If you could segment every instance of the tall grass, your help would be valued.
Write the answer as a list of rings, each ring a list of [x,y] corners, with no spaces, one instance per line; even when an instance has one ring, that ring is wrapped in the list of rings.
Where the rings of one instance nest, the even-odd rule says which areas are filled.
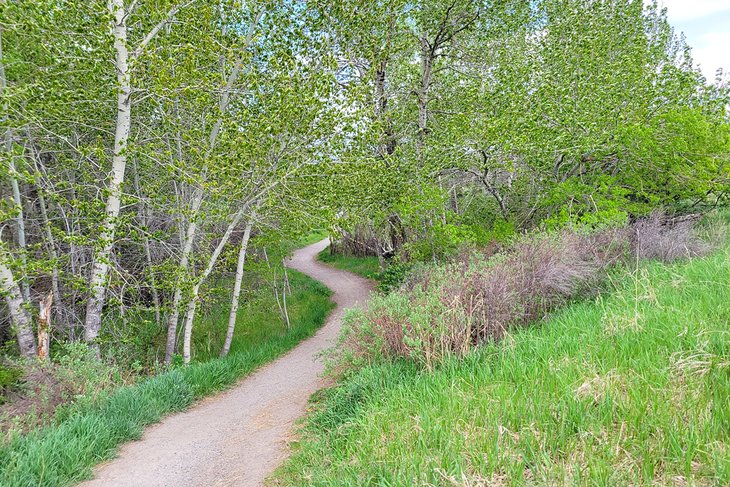
[[[212,358],[221,348],[212,348],[196,357],[201,360],[188,367],[172,369],[133,385],[116,389],[107,397],[93,404],[68,409],[58,417],[55,424],[32,432],[0,447],[0,483],[3,487],[50,486],[66,486],[89,477],[94,465],[113,456],[119,444],[140,437],[145,426],[158,421],[167,414],[183,410],[196,400],[228,387],[260,366],[278,357],[315,332],[324,322],[333,305],[329,298],[330,292],[325,287],[301,274],[292,271],[290,275],[294,292],[290,300],[291,329],[287,331],[278,316],[278,311],[270,307],[265,312],[253,313],[244,306],[239,312],[239,319],[231,354],[226,359]],[[208,326],[225,333],[226,320]]]
[[[292,459],[276,474],[277,485],[344,486],[369,485],[729,485],[730,477],[730,244],[713,254],[681,263],[643,263],[632,271],[612,272],[606,293],[555,311],[541,326],[510,329],[499,342],[489,342],[461,357],[452,355],[428,372],[411,360],[399,359],[373,363],[350,373],[337,386],[320,394]]]

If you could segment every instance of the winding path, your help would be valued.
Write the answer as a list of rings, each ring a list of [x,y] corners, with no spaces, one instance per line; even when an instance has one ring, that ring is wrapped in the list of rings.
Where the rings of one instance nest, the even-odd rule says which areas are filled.
[[[96,468],[94,480],[83,483],[83,487],[120,486],[138,487],[169,486],[259,486],[287,456],[287,443],[295,421],[304,414],[309,396],[324,385],[321,375],[323,364],[316,357],[317,353],[331,345],[339,330],[344,309],[365,302],[372,286],[367,280],[347,272],[334,269],[317,261],[315,256],[329,244],[327,239],[296,251],[287,264],[321,282],[334,291],[333,298],[337,305],[324,326],[313,336],[282,357],[245,378],[229,391],[202,401],[185,412],[165,418],[162,422],[146,429],[142,439],[123,446],[117,458]]]

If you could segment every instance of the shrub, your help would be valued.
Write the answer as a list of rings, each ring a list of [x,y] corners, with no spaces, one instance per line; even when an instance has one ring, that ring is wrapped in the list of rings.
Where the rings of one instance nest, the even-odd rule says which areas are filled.
[[[0,361],[0,403],[1,405],[4,401],[5,394],[10,390],[17,386],[19,381],[23,374],[22,369],[9,365],[4,364]]]
[[[114,368],[98,358],[94,350],[90,349],[85,343],[77,342],[62,344],[60,353],[56,357],[56,364],[49,369],[55,377],[75,399],[83,398],[91,402],[95,401],[102,392],[117,386],[122,382],[118,372]]]
[[[378,286],[378,290],[382,292],[389,292],[395,290],[403,283],[412,267],[412,265],[406,263],[394,262],[387,266],[383,271],[378,274],[376,278],[379,283]]]
[[[698,217],[693,215],[675,219],[668,219],[658,212],[654,212],[648,217],[637,222],[633,226],[633,244],[635,256],[641,259],[656,259],[666,262],[672,262],[684,258],[694,257],[706,253],[709,248],[708,244],[698,237],[694,230],[694,223]]]
[[[499,251],[493,246],[481,251],[470,250],[461,253],[450,263],[418,268],[393,294],[373,298],[367,309],[348,315],[340,349],[336,356],[344,365],[402,358],[415,361],[429,369],[451,355],[461,356],[482,343],[501,339],[512,327],[525,326],[542,318],[551,311],[578,297],[593,294],[599,289],[608,269],[618,263],[649,258],[670,261],[703,253],[709,248],[693,231],[691,219],[673,220],[654,214],[627,227],[605,229],[590,233],[570,231],[549,235],[537,234],[526,237]]]

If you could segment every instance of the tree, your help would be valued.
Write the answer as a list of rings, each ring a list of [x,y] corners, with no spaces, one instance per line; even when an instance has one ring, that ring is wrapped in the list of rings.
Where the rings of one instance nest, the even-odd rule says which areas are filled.
[[[148,45],[157,35],[164,26],[171,22],[181,7],[193,4],[196,0],[191,0],[183,5],[176,5],[151,29],[147,32],[131,54],[128,48],[128,26],[129,16],[134,13],[134,8],[127,8],[124,0],[113,0],[109,2],[109,11],[113,19],[112,24],[115,54],[115,67],[117,75],[117,113],[112,162],[111,179],[109,183],[105,214],[99,239],[99,245],[94,255],[90,281],[91,295],[87,303],[84,330],[84,337],[87,342],[94,344],[100,329],[109,269],[109,258],[114,241],[121,200],[121,187],[124,181],[132,120],[132,65],[143,54]]]

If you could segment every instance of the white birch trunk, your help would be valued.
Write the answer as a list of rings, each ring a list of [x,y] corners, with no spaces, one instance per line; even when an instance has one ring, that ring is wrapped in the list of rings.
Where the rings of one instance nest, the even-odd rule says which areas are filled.
[[[96,250],[89,282],[91,291],[91,295],[87,303],[84,331],[85,341],[94,344],[100,330],[102,309],[104,305],[109,269],[109,261],[114,241],[117,219],[119,215],[121,190],[126,167],[129,137],[131,129],[131,90],[131,77],[129,67],[130,59],[136,59],[141,55],[146,47],[164,26],[170,22],[182,6],[174,6],[163,20],[150,30],[130,56],[128,48],[126,22],[129,13],[126,9],[124,0],[109,0],[108,7],[113,19],[113,29],[117,78],[117,116],[112,164],[112,178],[109,184],[105,213],[100,240],[100,248]],[[184,5],[190,5],[197,0],[191,0]]]
[[[287,330],[291,330],[291,326],[290,319],[288,314],[287,301],[287,289],[291,294],[291,291],[289,287],[289,283],[287,269],[285,264],[282,259],[282,266],[284,274],[284,278],[283,289],[282,294],[283,308],[287,329]]]
[[[9,155],[10,175],[10,179],[14,204],[16,208],[16,215],[15,219],[16,223],[17,241],[18,248],[20,249],[20,256],[23,274],[27,272],[26,242],[25,225],[23,206],[18,181],[16,175],[15,159],[12,153],[12,144],[10,130],[6,131],[6,142]],[[24,276],[20,280],[20,284],[23,297],[26,302],[30,302],[30,293],[28,284]]]
[[[129,70],[129,54],[127,44],[126,12],[123,0],[110,0],[109,4],[110,12],[114,18],[113,27],[117,77],[117,116],[112,164],[112,176],[108,187],[109,195],[107,199],[99,249],[95,253],[90,280],[91,295],[87,304],[84,328],[84,339],[93,345],[100,331],[102,310],[104,305],[109,267],[109,261],[114,239],[117,219],[120,209],[120,197],[127,161],[127,153],[131,124],[131,82]]]
[[[190,254],[191,254],[197,230],[197,224],[195,218],[202,202],[202,192],[198,198],[197,193],[193,205],[193,214],[187,227],[181,255],[178,265],[178,271],[179,273],[171,305],[171,311],[167,321],[167,338],[165,358],[165,363],[170,364],[176,348],[177,334],[177,327],[180,313],[179,309],[182,298],[182,289],[184,277],[188,270]]]
[[[239,250],[236,274],[229,315],[226,337],[220,356],[225,357],[229,352],[236,325],[237,313],[239,306],[239,301],[245,262],[249,240],[255,217],[255,211],[246,226]]]
[[[11,270],[8,265],[6,250],[0,247],[0,289],[5,299],[17,339],[21,356],[29,358],[36,356],[37,352],[36,342],[32,327],[32,321],[31,316],[25,305],[20,288]]]
[[[53,293],[49,293],[40,303],[40,309],[38,323],[38,346],[37,355],[40,361],[49,361],[50,340],[51,318],[51,310],[53,299]]]
[[[418,108],[418,136],[416,142],[416,146],[417,158],[419,166],[419,176],[424,164],[425,154],[425,145],[428,128],[428,111],[429,95],[431,84],[431,79],[433,64],[433,54],[424,34],[420,40],[421,48],[421,77],[417,100]]]
[[[170,364],[176,348],[177,329],[179,317],[179,309],[182,297],[183,276],[188,272],[189,259],[197,232],[197,218],[204,196],[202,189],[198,188],[194,193],[191,215],[185,234],[182,251],[178,267],[180,274],[177,281],[171,305],[171,312],[168,318],[167,327],[168,327],[165,360],[165,364]],[[207,173],[207,162],[214,150],[217,142],[217,138],[223,123],[223,116],[227,110],[230,99],[230,93],[243,67],[243,60],[241,56],[237,61],[224,86],[219,103],[219,117],[214,124],[209,134],[209,144],[204,159],[204,165],[202,171],[204,180]],[[243,48],[247,48],[253,40],[254,33],[264,13],[263,8],[257,15],[249,29]],[[187,305],[189,311],[191,303]]]
[[[198,303],[200,287],[209,276],[214,268],[217,260],[235,228],[242,218],[247,207],[245,204],[237,213],[232,221],[229,225],[216,248],[210,257],[206,268],[195,283],[193,287],[186,311],[184,332],[183,339],[183,357],[185,365],[189,364],[191,357],[191,342],[193,323]]]
[[[17,243],[21,253],[22,270],[25,272],[27,263],[25,252],[26,245],[25,230],[25,225],[22,202],[16,173],[15,161],[13,153],[11,128],[7,126],[4,136],[5,148],[8,154],[9,174],[14,203],[17,213],[15,218],[16,224]],[[2,26],[0,26],[0,95],[4,95],[7,88],[7,82],[4,68],[2,42]],[[21,279],[20,284],[23,298],[26,302],[30,302],[30,295],[27,282]],[[6,124],[9,111],[8,101],[3,104],[2,121]]]

